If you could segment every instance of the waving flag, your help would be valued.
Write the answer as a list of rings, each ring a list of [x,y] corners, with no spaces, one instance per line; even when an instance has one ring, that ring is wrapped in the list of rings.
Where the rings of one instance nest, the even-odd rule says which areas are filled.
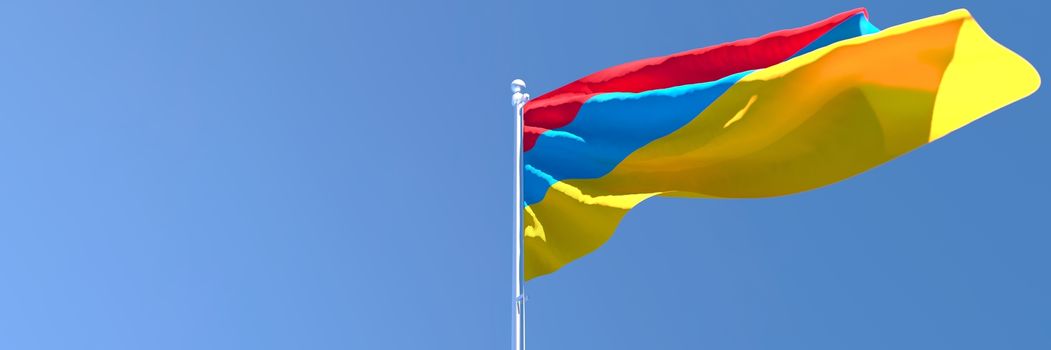
[[[523,107],[525,279],[547,274],[598,248],[611,236],[623,215],[640,202],[654,196],[714,198],[760,198],[795,193],[834,183],[872,168],[941,137],[997,109],[1032,94],[1040,84],[1039,74],[1027,61],[991,39],[964,9],[880,30],[868,23],[866,10],[858,8],[801,28],[772,33],[761,37],[627,63],[597,72],[530,101]]]

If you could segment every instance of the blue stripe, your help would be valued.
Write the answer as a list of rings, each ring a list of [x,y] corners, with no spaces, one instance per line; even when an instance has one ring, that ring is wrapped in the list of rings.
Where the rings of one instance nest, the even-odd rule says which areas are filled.
[[[637,93],[608,93],[596,95],[585,102],[572,122],[553,133],[549,131],[541,134],[533,148],[525,154],[523,175],[524,199],[527,205],[541,201],[549,186],[560,180],[594,178],[604,176],[631,153],[639,148],[680,128],[688,123],[749,71],[735,74],[713,82],[699,83]]]
[[[870,23],[864,14],[858,13],[849,18],[832,29],[793,55],[792,58],[808,53],[812,51],[843,40],[879,32],[879,29]]]

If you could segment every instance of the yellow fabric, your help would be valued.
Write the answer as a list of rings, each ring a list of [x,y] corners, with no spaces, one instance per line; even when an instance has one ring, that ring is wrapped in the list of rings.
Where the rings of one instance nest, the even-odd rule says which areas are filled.
[[[525,222],[525,272],[527,280],[551,272],[599,247],[610,237],[624,214],[640,202],[655,195],[717,198],[758,198],[796,193],[839,181],[876,166],[949,133],[994,110],[1033,93],[1039,86],[1039,75],[1028,62],[989,38],[966,10],[959,10],[890,28],[876,34],[845,40],[745,76],[686,126],[635,151],[602,178],[560,181],[550,188],[543,200],[527,207]]]
[[[981,27],[974,20],[968,20],[963,23],[957,43],[955,58],[944,74],[935,104],[933,120],[929,140],[933,141],[966,124],[1036,91],[1040,84],[1040,78],[1035,69],[1020,56],[1013,54],[998,43],[990,39]]]

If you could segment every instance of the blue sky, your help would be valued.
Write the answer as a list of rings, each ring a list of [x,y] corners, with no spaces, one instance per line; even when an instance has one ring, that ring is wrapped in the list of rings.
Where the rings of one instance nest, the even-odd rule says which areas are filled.
[[[1047,5],[1030,1],[889,2],[677,1],[380,2],[292,1],[69,2],[38,0],[0,3],[0,337],[0,349],[496,349],[510,346],[510,281],[513,126],[508,82],[523,77],[534,96],[606,66],[799,26],[854,7],[868,6],[873,24],[882,28],[965,6],[994,37],[1044,71],[1051,63],[1043,35]],[[1046,349],[1051,347],[1049,186],[1047,88],[935,143],[846,182],[798,195],[764,200],[654,199],[631,211],[607,246],[557,273],[529,282],[529,346],[533,349],[888,349]]]

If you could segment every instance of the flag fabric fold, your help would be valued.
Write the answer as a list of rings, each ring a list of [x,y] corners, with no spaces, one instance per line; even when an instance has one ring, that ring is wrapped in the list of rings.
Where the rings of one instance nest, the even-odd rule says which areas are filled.
[[[600,247],[611,236],[623,215],[641,201],[654,196],[713,198],[757,198],[791,194],[834,183],[874,167],[939,138],[995,110],[1027,96],[1039,88],[1040,76],[1026,60],[992,40],[965,9],[898,25],[881,31],[869,23],[866,10],[857,8],[805,27],[772,33],[764,36],[620,65],[590,75],[532,100],[525,105],[523,186],[525,270],[526,280],[552,272]]]

